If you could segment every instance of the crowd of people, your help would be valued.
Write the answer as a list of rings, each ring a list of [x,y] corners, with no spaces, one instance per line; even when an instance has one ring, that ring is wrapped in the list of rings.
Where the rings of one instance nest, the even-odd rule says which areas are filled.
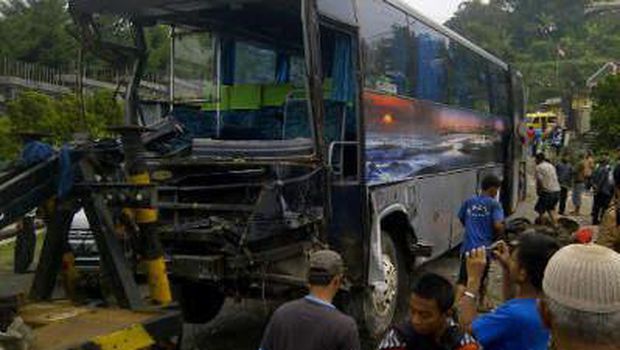
[[[620,350],[620,254],[608,248],[592,243],[561,246],[556,240],[542,231],[532,229],[510,242],[504,240],[504,212],[495,198],[502,181],[491,174],[482,180],[482,192],[464,202],[458,216],[466,231],[461,253],[462,264],[456,284],[435,273],[425,273],[417,278],[411,289],[408,318],[391,326],[378,344],[378,350],[594,350]],[[357,326],[354,320],[336,309],[332,302],[343,281],[345,268],[341,257],[333,251],[318,251],[310,256],[308,276],[309,293],[306,297],[283,305],[273,315],[266,329],[260,350],[360,349]],[[562,161],[558,169],[539,155],[537,171],[541,209],[547,209],[549,204],[567,198],[562,187],[591,184],[596,190],[600,190],[596,171],[583,170],[589,160],[587,155],[573,176],[567,161]],[[490,311],[484,313],[489,266],[493,263],[498,264],[503,272],[502,290],[504,302]],[[560,179],[551,180],[541,177],[557,173],[561,173]],[[607,162],[597,167],[605,169]]]
[[[560,154],[566,141],[565,139],[566,133],[560,126],[537,128],[530,126],[527,130],[526,134],[527,136],[527,142],[532,157],[539,153],[544,153],[549,149],[554,151],[558,155]]]
[[[614,197],[620,198],[617,194],[620,194],[620,149],[617,149],[615,158],[603,153],[596,161],[591,151],[586,153],[576,161],[572,162],[567,155],[562,155],[554,165],[542,152],[536,155],[536,167],[535,174],[537,186],[538,201],[535,208],[539,215],[539,221],[549,220],[555,223],[557,221],[556,210],[559,209],[559,215],[566,215],[567,202],[570,194],[574,210],[568,214],[576,216],[582,215],[582,209],[583,195],[591,191],[593,198],[591,215],[592,225],[599,225],[603,216],[609,208]]]

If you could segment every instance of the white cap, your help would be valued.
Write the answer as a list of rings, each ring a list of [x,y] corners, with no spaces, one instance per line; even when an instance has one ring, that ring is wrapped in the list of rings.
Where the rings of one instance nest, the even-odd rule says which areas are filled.
[[[543,283],[543,289],[546,296],[556,302],[569,308],[585,312],[600,313],[607,313],[620,312],[620,255],[612,250],[596,244],[582,245],[575,244],[567,246],[558,251],[550,260],[546,268]]]

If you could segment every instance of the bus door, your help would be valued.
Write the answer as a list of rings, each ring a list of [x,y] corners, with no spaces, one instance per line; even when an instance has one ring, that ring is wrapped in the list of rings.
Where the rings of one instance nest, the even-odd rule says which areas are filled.
[[[341,252],[347,264],[349,277],[355,282],[362,283],[364,276],[364,252],[364,239],[365,225],[363,221],[365,208],[364,189],[362,181],[360,137],[359,82],[358,38],[356,29],[324,19],[321,25],[321,54],[323,73],[323,103],[325,112],[324,129],[327,162],[329,166],[331,205],[331,214],[328,231],[329,242],[332,247]]]

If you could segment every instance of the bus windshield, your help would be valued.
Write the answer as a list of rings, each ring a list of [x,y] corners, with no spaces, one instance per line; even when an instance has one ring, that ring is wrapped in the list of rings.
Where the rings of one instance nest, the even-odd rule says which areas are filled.
[[[179,120],[198,137],[228,140],[287,140],[312,137],[307,94],[305,86],[305,64],[302,52],[295,52],[251,41],[247,41],[206,32],[176,33],[174,40],[173,84],[172,88],[175,108],[172,115]]]

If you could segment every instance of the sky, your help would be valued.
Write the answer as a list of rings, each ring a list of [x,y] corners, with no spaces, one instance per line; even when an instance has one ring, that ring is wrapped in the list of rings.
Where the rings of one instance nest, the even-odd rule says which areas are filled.
[[[459,5],[466,0],[403,0],[414,8],[418,10],[425,15],[431,18],[440,23],[443,23],[451,17],[457,10]]]

